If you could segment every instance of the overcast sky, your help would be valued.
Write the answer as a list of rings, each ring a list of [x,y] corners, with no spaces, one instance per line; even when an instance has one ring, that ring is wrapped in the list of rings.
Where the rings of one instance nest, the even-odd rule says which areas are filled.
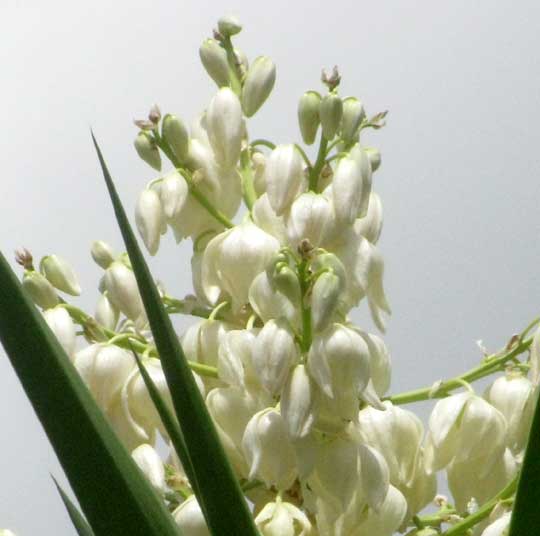
[[[245,27],[237,42],[251,59],[260,54],[272,56],[278,67],[277,84],[270,100],[249,126],[252,137],[264,136],[282,143],[300,140],[295,111],[298,98],[306,89],[319,89],[320,69],[338,64],[342,74],[342,94],[360,96],[370,113],[390,109],[387,128],[370,135],[370,143],[380,147],[384,163],[373,179],[385,209],[385,225],[380,244],[386,263],[385,282],[394,313],[386,337],[394,362],[393,392],[426,385],[474,366],[480,356],[474,341],[481,338],[490,349],[496,349],[540,312],[539,246],[540,152],[540,5],[536,2],[471,1],[293,2],[153,2],[143,1],[89,2],[3,0],[0,7],[1,115],[0,144],[3,162],[0,190],[0,248],[11,259],[14,248],[25,245],[37,258],[55,252],[71,262],[80,276],[84,294],[74,302],[93,312],[100,270],[92,263],[88,250],[93,239],[105,239],[120,249],[120,240],[90,140],[89,127],[93,127],[130,214],[138,192],[154,174],[135,155],[133,117],[144,117],[152,102],[190,121],[206,104],[215,90],[198,61],[198,48],[222,13],[237,13]],[[0,353],[0,522],[22,536],[38,534],[70,535],[74,533],[49,476],[63,473],[4,353]],[[168,235],[160,252],[150,264],[172,294],[181,296],[190,291],[189,244],[177,247]],[[354,318],[368,330],[374,330],[363,305]]]

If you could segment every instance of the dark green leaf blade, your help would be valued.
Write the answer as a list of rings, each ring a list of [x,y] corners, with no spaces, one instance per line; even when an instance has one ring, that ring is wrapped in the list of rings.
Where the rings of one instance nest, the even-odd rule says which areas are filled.
[[[540,503],[540,398],[536,403],[536,408],[529,436],[524,459],[519,479],[518,487],[514,503],[510,527],[509,536],[524,536],[534,534],[540,527],[540,509],[538,506]]]
[[[220,441],[177,338],[169,317],[164,308],[146,262],[132,230],[96,140],[92,133],[92,136],[117,219],[146,311],[179,422],[201,495],[199,499],[208,525],[214,536],[230,535],[259,536],[252,517],[233,471],[227,459]]]
[[[95,536],[93,531],[83,516],[67,495],[63,490],[54,477],[52,477],[55,484],[65,506],[69,516],[73,524],[76,529],[79,536]]]
[[[146,536],[179,535],[179,530],[168,512],[112,430],[58,341],[35,306],[27,296],[4,256],[0,253],[0,339],[68,478],[88,521],[98,536],[123,536],[127,534]]]

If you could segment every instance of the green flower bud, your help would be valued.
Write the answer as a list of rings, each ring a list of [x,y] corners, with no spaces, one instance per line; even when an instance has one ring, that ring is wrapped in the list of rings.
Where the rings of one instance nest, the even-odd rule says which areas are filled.
[[[311,145],[315,140],[320,121],[319,111],[321,100],[320,94],[315,91],[307,91],[300,99],[298,107],[298,119],[301,133],[303,140],[307,145]]]
[[[344,141],[348,143],[353,141],[359,127],[365,117],[365,111],[361,102],[356,97],[349,97],[343,100],[343,113],[341,127],[341,136]]]
[[[289,300],[296,304],[299,301],[301,292],[297,274],[288,265],[280,263],[276,267],[272,279],[277,290],[289,298]]]
[[[204,41],[199,50],[199,55],[202,63],[209,76],[214,80],[218,87],[228,86],[230,82],[230,77],[229,68],[226,51],[222,48],[216,40],[212,39],[208,39]]]
[[[320,119],[324,137],[328,140],[332,140],[334,137],[340,125],[343,113],[343,104],[338,95],[334,93],[330,93],[322,98],[320,109]]]
[[[59,299],[54,288],[48,280],[43,275],[36,271],[26,271],[23,277],[22,286],[36,304],[44,309],[49,309],[54,307],[59,303]]]
[[[108,268],[110,264],[114,261],[115,257],[114,253],[112,249],[106,242],[102,241],[93,241],[91,248],[91,255],[93,259],[101,268],[106,269]]]
[[[51,255],[43,258],[40,264],[40,269],[43,274],[52,285],[58,289],[71,295],[76,296],[80,295],[81,289],[74,271],[68,263],[56,255]]]
[[[170,147],[177,158],[182,162],[186,160],[188,154],[189,142],[189,133],[183,122],[178,118],[171,114],[167,114],[163,120],[162,127],[162,136]]]
[[[275,82],[276,74],[276,70],[275,65],[270,58],[263,56],[259,56],[252,64],[247,73],[242,92],[242,109],[247,117],[253,116],[266,100],[272,91]]]
[[[238,34],[242,30],[242,26],[240,22],[236,17],[232,16],[222,16],[218,21],[218,30],[221,35],[228,37]]]
[[[158,171],[161,171],[161,158],[159,150],[153,138],[145,131],[140,131],[134,142],[135,148],[140,158],[150,165],[150,166]]]
[[[380,166],[381,162],[381,154],[379,150],[373,147],[364,147],[364,150],[368,157],[371,165],[372,171],[373,172],[377,170]]]

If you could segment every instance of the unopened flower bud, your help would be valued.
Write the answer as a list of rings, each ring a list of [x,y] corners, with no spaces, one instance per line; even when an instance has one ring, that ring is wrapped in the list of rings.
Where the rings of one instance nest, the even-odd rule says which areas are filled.
[[[343,105],[342,101],[338,95],[334,93],[330,93],[322,98],[319,111],[321,124],[324,137],[329,141],[333,139],[337,132],[341,122],[343,111]]]
[[[266,100],[272,91],[275,82],[276,74],[276,70],[275,65],[271,59],[265,56],[259,56],[252,64],[247,73],[242,92],[242,108],[246,117],[250,117],[254,115]]]
[[[481,535],[482,536],[505,536],[508,534],[508,530],[510,526],[512,512],[507,512],[499,518],[485,528]]]
[[[200,59],[209,76],[214,80],[218,87],[225,87],[229,85],[230,81],[230,74],[226,51],[223,49],[215,39],[208,39],[204,41],[199,50]]]
[[[223,36],[229,37],[238,34],[242,30],[242,26],[240,22],[237,17],[230,15],[221,17],[218,21],[218,27],[219,33]]]
[[[381,162],[381,155],[380,151],[376,148],[372,147],[364,147],[364,150],[368,156],[371,166],[373,172],[377,170],[380,166]]]
[[[163,212],[167,219],[172,220],[179,216],[179,215],[186,204],[189,194],[189,189],[186,180],[175,169],[165,177],[161,183],[159,195]]]
[[[154,488],[159,493],[164,493],[166,490],[165,473],[164,464],[156,451],[150,444],[142,444],[135,449],[131,454],[132,458]]]
[[[276,265],[271,276],[271,279],[277,290],[287,297],[294,304],[299,303],[301,292],[298,276],[294,270],[284,263],[279,265]]]
[[[81,289],[74,271],[66,261],[56,255],[50,255],[45,257],[41,260],[40,267],[41,271],[50,283],[59,290],[74,296],[80,295]]]
[[[333,201],[335,209],[336,219],[340,222],[351,224],[360,216],[360,209],[366,195],[370,195],[364,191],[364,170],[359,162],[350,155],[340,159],[337,165],[332,182],[332,189]],[[367,166],[369,162],[366,155]]]
[[[48,280],[40,273],[36,271],[26,271],[23,277],[22,286],[36,304],[44,309],[48,309],[54,307],[59,303],[59,299],[54,288]]]
[[[208,135],[209,141],[215,154],[217,162],[224,167],[229,168],[235,165],[240,155],[241,144],[243,133],[243,123],[241,106],[237,96],[230,88],[221,88],[211,101],[207,110],[206,118]]]
[[[316,331],[322,331],[328,326],[339,303],[340,296],[344,289],[344,282],[332,271],[324,271],[317,279],[313,287],[311,300],[313,329]]]
[[[100,295],[96,308],[95,316],[95,320],[101,325],[107,329],[114,330],[117,324],[119,316],[119,311],[110,301],[107,296],[107,293],[105,293]]]
[[[133,271],[120,261],[114,261],[105,272],[104,281],[104,285],[108,293],[108,297],[112,304],[116,307],[129,318],[133,320],[138,320],[141,316],[145,316],[143,304],[139,293],[137,283]]]
[[[345,143],[350,143],[354,138],[360,125],[366,116],[363,105],[356,97],[348,97],[343,100],[343,113],[341,127],[341,137]]]
[[[279,490],[286,490],[291,486],[297,475],[295,453],[287,434],[286,427],[281,415],[274,408],[268,408],[255,414],[246,426],[242,441],[242,447],[250,468],[249,479],[259,478],[263,480],[268,487],[274,486]],[[275,449],[278,444],[280,449]]]
[[[192,495],[179,505],[172,513],[172,515],[176,522],[181,529],[183,534],[190,536],[212,536],[207,527],[204,516],[195,496],[196,495]]]
[[[134,145],[139,157],[152,167],[158,171],[161,171],[161,158],[160,153],[155,141],[151,135],[144,131],[140,131],[134,142]]]
[[[102,241],[93,241],[91,248],[91,255],[94,261],[103,269],[107,269],[112,262],[113,262],[115,257],[112,248],[106,242]]]
[[[307,516],[298,508],[292,504],[279,499],[275,502],[269,502],[264,506],[255,519],[255,523],[260,532],[261,536],[310,536],[312,533],[312,525]]]
[[[266,167],[266,179],[267,193],[270,204],[278,216],[281,215],[291,204],[296,196],[304,178],[302,157],[297,149],[293,144],[288,145],[279,145],[274,149],[267,160]]]
[[[151,256],[156,254],[159,247],[162,226],[164,217],[159,196],[154,189],[144,189],[140,194],[135,209],[135,220],[137,228]]]
[[[184,162],[188,156],[189,144],[189,134],[187,128],[181,120],[172,114],[167,114],[164,119],[162,125],[162,135],[165,140],[173,152],[180,162]]]
[[[298,121],[303,141],[308,145],[312,145],[315,140],[320,121],[319,110],[321,102],[321,95],[315,91],[307,91],[300,99],[298,107]]]
[[[75,325],[71,317],[65,308],[59,306],[44,311],[44,317],[50,329],[55,335],[68,356],[71,358],[75,350],[76,344],[76,330]]]

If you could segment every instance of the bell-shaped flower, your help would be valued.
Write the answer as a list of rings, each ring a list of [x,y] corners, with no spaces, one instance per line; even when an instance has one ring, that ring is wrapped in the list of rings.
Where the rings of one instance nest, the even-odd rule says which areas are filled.
[[[165,477],[165,470],[164,465],[160,457],[154,448],[148,444],[142,444],[132,451],[131,456],[139,468],[147,478],[150,483],[159,494],[163,494],[167,488]]]
[[[108,410],[114,400],[120,393],[125,383],[136,365],[132,355],[125,350],[114,345],[100,343],[91,345],[75,353],[74,364],[84,382],[92,394],[96,402],[104,411]]]
[[[266,402],[271,403],[270,400],[262,401],[258,400],[242,389],[234,387],[216,388],[210,391],[206,399],[207,406],[227,455],[233,466],[239,475],[247,477],[249,470],[242,448],[242,440],[246,426],[254,414],[267,406]]]
[[[249,68],[244,81],[242,91],[242,108],[246,117],[250,117],[254,115],[266,100],[272,91],[275,82],[276,74],[276,69],[275,65],[271,59],[265,56],[257,57]]]
[[[226,333],[219,347],[217,367],[219,379],[232,386],[244,388],[254,387],[259,389],[260,386],[253,367],[253,360],[252,356],[258,330],[231,330]]]
[[[307,239],[313,247],[318,247],[324,243],[326,237],[332,233],[334,225],[334,218],[332,202],[323,195],[312,192],[306,192],[297,197],[292,204],[286,218],[286,225],[288,240],[295,251],[302,239]]]
[[[93,242],[91,248],[91,255],[94,261],[103,269],[107,269],[114,260],[115,259],[115,255],[110,245],[103,241],[99,240]]]
[[[212,536],[211,533],[207,527],[204,516],[195,496],[196,495],[192,495],[179,505],[171,514],[184,535],[189,536]]]
[[[370,377],[376,394],[382,397],[389,389],[391,381],[391,364],[390,355],[384,342],[379,336],[361,331],[357,328],[352,328],[359,333],[367,344],[370,356]]]
[[[215,155],[217,163],[226,169],[235,165],[239,158],[243,133],[242,107],[239,100],[235,93],[229,88],[224,88],[220,89],[216,95],[211,101],[207,110],[206,118],[206,122],[209,140]]]
[[[201,270],[202,276],[202,285],[207,298],[212,303],[216,303],[223,291],[231,297],[233,310],[238,311],[248,300],[249,289],[256,276],[263,271],[274,254],[279,248],[279,242],[273,237],[265,232],[249,221],[245,222],[218,235],[210,241],[204,253]]]
[[[188,359],[209,366],[216,367],[218,362],[218,351],[227,333],[232,329],[232,325],[222,321],[213,319],[204,319],[189,327],[184,333],[181,338],[181,344],[185,354]]]
[[[137,228],[147,249],[152,256],[156,254],[159,247],[161,232],[164,222],[164,215],[159,196],[154,189],[145,188],[140,194],[135,209],[135,220]]]
[[[294,334],[286,320],[282,319],[268,321],[257,335],[252,350],[252,361],[253,367],[259,381],[268,392],[275,396],[280,393],[292,367],[296,364],[299,358],[299,351],[295,342]]]
[[[481,536],[505,536],[508,534],[508,530],[510,526],[512,512],[505,513],[499,518],[487,526],[482,533]]]
[[[272,408],[267,408],[255,414],[248,423],[243,434],[242,446],[245,457],[250,468],[248,478],[252,480],[259,477],[268,487],[274,486],[279,490],[286,490],[292,485],[297,475],[295,451],[288,437],[285,423],[279,412]]]
[[[455,505],[458,511],[464,511],[469,501],[474,498],[480,506],[494,496],[507,485],[517,472],[518,466],[510,451],[506,449],[491,460],[486,460],[488,471],[485,467],[483,460],[473,459],[466,459],[451,462],[447,469],[448,483],[453,496]]]
[[[287,145],[280,145],[275,148],[267,159],[266,166],[266,181],[267,193],[270,204],[273,209],[278,216],[282,215],[291,204],[299,192],[304,179],[303,162],[302,158],[297,148],[293,144]]]
[[[283,501],[278,496],[275,502],[268,502],[255,518],[255,523],[260,532],[261,536],[312,536],[312,525],[305,513],[294,505]]]
[[[160,193],[159,193],[161,204],[165,217],[169,220],[175,220],[181,213],[187,201],[189,194],[188,186],[185,179],[175,170],[165,176],[160,184]]]
[[[390,473],[390,480],[392,484],[399,487],[407,484],[413,479],[416,469],[418,456],[424,433],[423,426],[419,418],[413,413],[394,405],[388,401],[383,402],[386,411],[381,411],[368,406],[359,412],[359,424],[357,428],[361,441],[373,447],[382,454],[388,465]]]
[[[134,321],[143,324],[146,320],[146,315],[135,276],[131,268],[127,267],[123,262],[115,261],[106,269],[104,277],[104,285],[113,306],[120,310],[125,316]]]
[[[383,219],[383,212],[381,200],[377,193],[371,192],[369,199],[367,214],[355,222],[355,229],[371,243],[376,244],[382,231]]]
[[[357,136],[359,127],[366,116],[363,104],[356,97],[348,97],[343,100],[343,112],[340,130],[341,132],[341,138],[347,143],[352,142]]]
[[[161,155],[154,139],[150,134],[144,131],[140,131],[134,142],[134,146],[140,158],[157,171],[161,171]]]
[[[189,134],[187,128],[181,120],[172,114],[167,114],[164,118],[162,124],[162,135],[165,140],[173,152],[180,162],[184,162],[187,158],[189,146]]]
[[[329,141],[333,139],[338,130],[342,119],[343,109],[343,104],[341,98],[335,93],[330,93],[322,98],[319,110],[319,114],[324,137]]]
[[[317,411],[317,390],[304,365],[300,364],[293,368],[286,381],[282,393],[280,403],[280,408],[281,414],[285,422],[289,436],[294,440],[300,439],[306,437],[310,432],[314,422]]]
[[[41,260],[40,267],[42,273],[53,286],[59,290],[71,295],[76,296],[80,295],[81,289],[76,274],[70,265],[64,260],[56,255],[50,255],[45,257]]]
[[[365,149],[357,143],[352,148],[349,153],[350,157],[356,160],[362,174],[362,194],[358,214],[359,218],[365,217],[367,213],[372,187],[372,168],[369,156]]]
[[[268,195],[264,192],[256,201],[253,206],[252,213],[253,220],[258,227],[277,238],[280,243],[284,244],[288,242],[287,229],[283,216],[277,216],[269,201]]]
[[[230,74],[226,51],[215,39],[206,39],[201,46],[199,50],[199,54],[202,64],[209,75],[219,87],[228,86],[230,81]]]
[[[320,123],[320,119],[319,112],[321,100],[321,95],[315,91],[307,91],[300,99],[298,106],[298,120],[303,141],[308,145],[310,145],[314,143]]]
[[[506,375],[498,378],[489,386],[484,394],[484,398],[504,415],[507,423],[507,447],[516,455],[525,448],[533,417],[537,397],[532,382],[521,373],[514,371],[508,371]]]
[[[119,310],[112,304],[107,295],[109,293],[105,292],[106,293],[100,295],[98,302],[96,306],[95,319],[99,324],[108,329],[114,330],[118,322],[119,314]]]
[[[506,422],[504,416],[494,407],[483,399],[468,391],[445,398],[437,402],[429,418],[429,431],[427,447],[428,466],[434,471],[444,468],[453,460],[458,463],[467,460],[482,460],[481,467],[484,474],[489,472],[493,460],[500,456],[505,447],[506,437]]]
[[[338,414],[342,418],[351,420],[356,419],[359,396],[367,385],[370,377],[368,348],[362,337],[352,330],[340,324],[333,324],[324,331],[314,337],[308,356],[307,367],[310,375],[325,394],[336,402]]]
[[[255,277],[250,287],[248,296],[250,305],[260,318],[265,322],[282,317],[287,319],[293,326],[299,325],[299,311],[290,298],[277,289],[275,283],[269,276],[266,270]]]
[[[75,325],[70,315],[64,307],[58,306],[44,311],[44,317],[50,329],[55,335],[68,356],[72,358],[75,351],[76,343],[76,330]]]

